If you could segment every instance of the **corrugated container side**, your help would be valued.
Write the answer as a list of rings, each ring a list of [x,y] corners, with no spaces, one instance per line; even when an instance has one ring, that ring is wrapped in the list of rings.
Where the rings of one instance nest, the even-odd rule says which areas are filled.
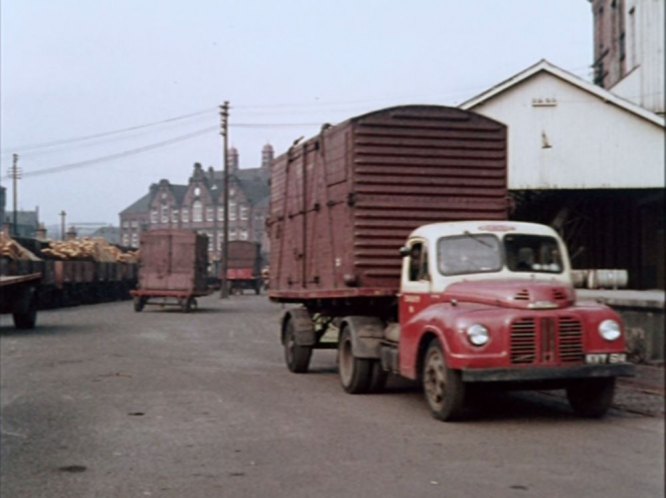
[[[281,300],[301,300],[313,298],[388,295],[397,292],[401,260],[398,251],[412,230],[425,223],[471,219],[505,219],[507,211],[506,164],[506,130],[504,125],[468,111],[438,106],[402,106],[364,115],[323,131],[320,135],[294,148],[276,159],[273,167],[269,234],[271,241],[271,298]]]

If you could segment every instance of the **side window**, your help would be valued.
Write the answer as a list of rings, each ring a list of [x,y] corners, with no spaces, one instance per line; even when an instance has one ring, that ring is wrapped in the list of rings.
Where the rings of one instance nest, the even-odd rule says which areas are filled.
[[[429,280],[429,274],[427,252],[426,246],[422,242],[417,242],[411,246],[409,266],[409,281]]]

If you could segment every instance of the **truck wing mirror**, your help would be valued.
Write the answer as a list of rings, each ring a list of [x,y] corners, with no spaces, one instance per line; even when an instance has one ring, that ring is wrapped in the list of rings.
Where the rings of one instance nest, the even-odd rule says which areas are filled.
[[[407,246],[402,246],[399,251],[402,258],[409,256],[411,252],[411,249]]]

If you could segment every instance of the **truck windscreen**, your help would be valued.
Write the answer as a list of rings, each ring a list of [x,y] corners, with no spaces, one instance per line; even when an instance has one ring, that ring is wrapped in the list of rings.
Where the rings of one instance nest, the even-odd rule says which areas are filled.
[[[502,267],[502,254],[500,242],[496,236],[488,234],[475,234],[467,233],[462,236],[444,237],[438,241],[438,270],[445,276],[475,273],[494,272],[500,271]]]
[[[519,234],[512,234],[504,237],[504,246],[506,257],[506,263],[509,270],[516,272],[527,272],[560,273],[564,270],[561,256],[557,241],[554,237]]]

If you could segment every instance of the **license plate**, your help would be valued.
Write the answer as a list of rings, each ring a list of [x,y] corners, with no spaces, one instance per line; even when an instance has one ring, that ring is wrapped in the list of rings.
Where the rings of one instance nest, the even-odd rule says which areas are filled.
[[[610,354],[604,353],[600,354],[586,354],[586,364],[609,364],[622,363],[626,362],[626,354],[620,353],[612,353]]]

